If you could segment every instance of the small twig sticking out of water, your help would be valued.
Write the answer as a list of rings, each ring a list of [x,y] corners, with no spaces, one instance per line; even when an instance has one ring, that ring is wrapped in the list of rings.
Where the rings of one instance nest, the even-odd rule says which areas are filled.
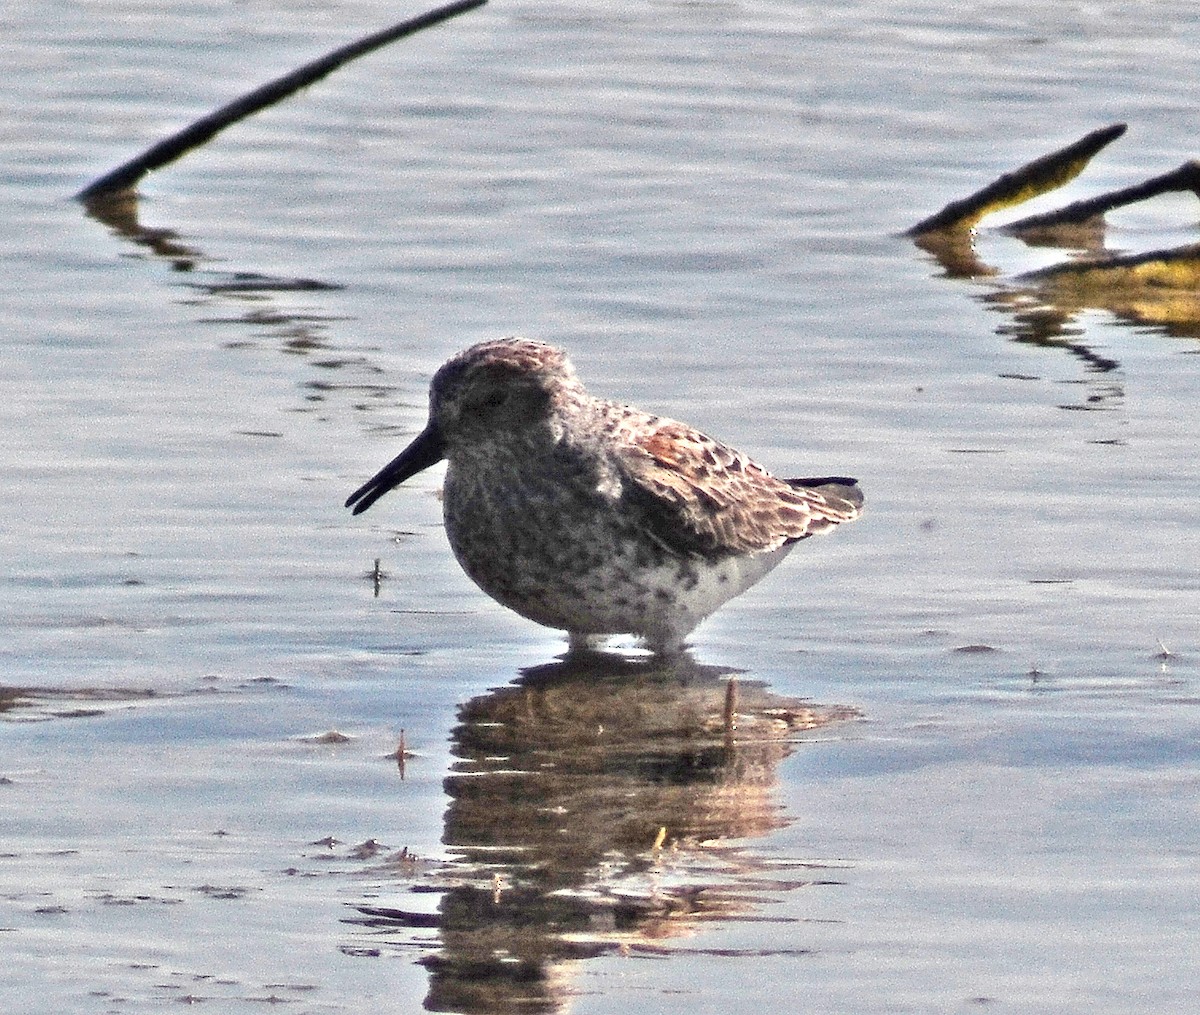
[[[1001,232],[1020,236],[1064,226],[1077,226],[1102,216],[1109,211],[1170,192],[1190,191],[1200,198],[1200,161],[1190,160],[1172,171],[1133,186],[1109,192],[1094,198],[1078,201],[1050,212],[1026,217],[1001,227]]]
[[[374,598],[379,598],[384,574],[381,569],[381,558],[375,558],[371,576],[373,583]]]
[[[736,713],[738,698],[738,685],[736,677],[732,677],[727,680],[723,713],[724,735],[727,747],[732,744],[736,728]]]
[[[351,43],[262,86],[193,123],[183,130],[159,142],[139,156],[96,180],[76,194],[76,199],[85,202],[97,201],[134,188],[144,175],[177,159],[187,152],[205,143],[225,128],[289,96],[324,77],[354,59],[390,43],[485,4],[488,0],[459,0]]]
[[[1126,131],[1126,124],[1116,124],[1090,133],[1073,144],[1032,161],[1012,172],[1004,174],[988,185],[963,199],[949,203],[942,209],[909,229],[905,235],[916,237],[939,232],[961,232],[969,230],[986,214],[1021,203],[1064,185],[1079,174],[1096,154]]]
[[[1174,653],[1170,651],[1160,638],[1156,637],[1156,641],[1161,651],[1154,657],[1164,662],[1174,657]]]

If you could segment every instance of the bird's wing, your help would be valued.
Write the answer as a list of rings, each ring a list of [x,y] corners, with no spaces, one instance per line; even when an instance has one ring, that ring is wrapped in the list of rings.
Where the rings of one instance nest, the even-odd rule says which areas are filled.
[[[649,531],[660,541],[680,553],[729,554],[768,551],[857,518],[863,500],[852,480],[841,477],[794,481],[779,480],[743,454],[677,421],[627,412],[614,428],[622,497],[639,508]]]

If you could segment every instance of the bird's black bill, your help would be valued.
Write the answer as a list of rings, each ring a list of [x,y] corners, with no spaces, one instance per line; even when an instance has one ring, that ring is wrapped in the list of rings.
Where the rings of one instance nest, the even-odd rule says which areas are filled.
[[[415,438],[409,446],[368,481],[350,495],[345,504],[356,515],[366,510],[386,493],[418,473],[442,460],[444,453],[440,435],[431,424]]]

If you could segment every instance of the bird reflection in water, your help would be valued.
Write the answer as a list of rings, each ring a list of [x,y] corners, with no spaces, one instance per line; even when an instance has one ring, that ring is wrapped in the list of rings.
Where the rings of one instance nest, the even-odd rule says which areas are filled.
[[[686,661],[671,665],[601,653],[575,653],[556,663],[526,670],[518,681],[464,703],[451,739],[458,761],[448,778],[444,841],[457,859],[411,888],[441,893],[437,914],[366,905],[352,922],[366,927],[373,941],[405,947],[414,928],[437,928],[440,947],[421,961],[431,971],[427,1010],[467,1012],[561,1012],[572,994],[572,962],[618,951],[670,954],[673,942],[707,922],[757,918],[755,910],[782,891],[830,883],[831,873],[821,862],[767,860],[742,840],[758,838],[787,823],[777,796],[778,767],[808,732],[857,715],[852,709],[822,707],[772,694],[761,682],[739,680],[733,671]]]

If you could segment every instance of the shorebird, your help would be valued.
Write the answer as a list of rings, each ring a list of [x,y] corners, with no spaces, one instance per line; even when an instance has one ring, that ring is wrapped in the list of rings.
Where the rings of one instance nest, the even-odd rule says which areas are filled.
[[[445,362],[431,381],[429,422],[409,446],[348,498],[345,505],[360,514],[391,489],[445,458],[448,462],[443,497],[445,531],[461,567],[486,594],[530,620],[568,632],[571,649],[593,646],[603,635],[634,634],[656,653],[676,654],[698,622],[769,573],[801,540],[858,518],[864,501],[855,480],[844,476],[779,480],[748,457],[682,423],[589,395],[562,350],[522,337],[476,344]]]

